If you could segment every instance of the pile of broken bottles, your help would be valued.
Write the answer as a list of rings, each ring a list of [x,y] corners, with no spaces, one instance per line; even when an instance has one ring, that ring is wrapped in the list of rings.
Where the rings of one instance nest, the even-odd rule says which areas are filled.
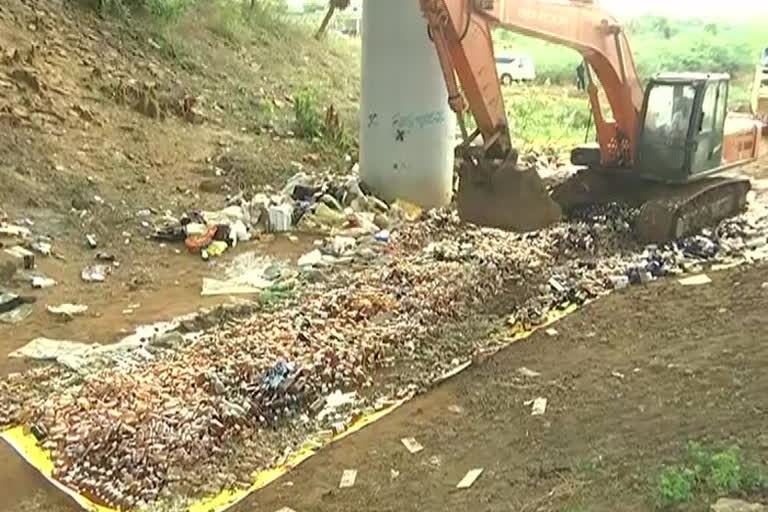
[[[717,228],[663,247],[638,247],[631,239],[632,212],[608,207],[535,233],[517,234],[462,225],[452,209],[427,211],[419,222],[400,225],[388,251],[377,253],[371,263],[361,266],[338,265],[328,268],[321,280],[306,279],[294,294],[276,307],[239,316],[171,344],[150,339],[134,348],[143,353],[129,366],[107,366],[67,384],[40,386],[45,392],[17,406],[14,419],[32,426],[44,447],[51,449],[57,477],[70,486],[115,505],[131,508],[186,489],[201,493],[204,485],[223,487],[235,482],[248,482],[251,472],[273,464],[275,455],[300,444],[313,430],[330,428],[339,430],[371,402],[354,403],[342,413],[328,413],[325,407],[344,391],[371,388],[369,396],[390,397],[426,389],[454,366],[497,342],[486,325],[511,324],[529,329],[542,323],[550,311],[565,304],[581,302],[635,282],[646,282],[658,276],[694,271],[703,264],[758,258],[765,245],[768,216],[750,214],[726,221]],[[348,214],[326,203],[352,204],[347,187],[339,200],[327,185],[316,190],[296,182],[287,194],[302,214],[292,226],[323,218],[326,208],[336,212],[341,230],[348,229]],[[342,253],[349,247],[338,233],[329,242]],[[379,225],[359,231],[370,235]],[[236,461],[226,453],[239,453]]]

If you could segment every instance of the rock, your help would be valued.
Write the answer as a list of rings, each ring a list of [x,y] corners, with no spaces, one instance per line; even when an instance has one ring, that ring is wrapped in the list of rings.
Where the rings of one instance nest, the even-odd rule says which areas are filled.
[[[764,505],[755,503],[749,503],[738,499],[722,498],[710,506],[710,510],[713,512],[768,512],[768,507]]]
[[[313,266],[319,264],[322,260],[322,254],[318,248],[312,251],[301,256],[298,260],[297,264],[301,267]]]
[[[17,270],[23,266],[23,260],[10,255],[4,252],[0,252],[0,283],[11,281]]]
[[[173,348],[180,345],[184,344],[184,339],[181,333],[177,331],[173,331],[171,332],[167,332],[156,336],[148,343],[152,346],[164,348]]]
[[[42,88],[41,84],[37,76],[29,70],[21,68],[13,70],[10,76],[18,83],[22,84],[38,93],[41,92]]]
[[[391,224],[390,220],[385,214],[381,213],[377,213],[374,217],[373,221],[376,226],[380,228],[380,230],[386,230],[390,228]]]
[[[211,179],[206,179],[200,182],[199,187],[200,191],[213,194],[219,193],[223,192],[227,184],[226,180],[219,178],[209,178]]]

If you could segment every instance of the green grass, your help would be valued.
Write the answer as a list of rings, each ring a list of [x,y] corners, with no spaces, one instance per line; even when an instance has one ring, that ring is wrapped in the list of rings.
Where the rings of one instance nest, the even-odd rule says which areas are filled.
[[[697,476],[696,472],[686,467],[676,466],[664,468],[658,478],[657,493],[657,503],[661,508],[676,504],[690,502],[693,498],[696,485]]]
[[[766,19],[752,19],[739,22],[712,22],[696,19],[675,19],[656,16],[642,16],[632,20],[625,26],[641,80],[647,80],[655,73],[663,71],[729,72],[736,81],[750,81],[761,51],[768,43],[765,34]],[[539,81],[560,84],[574,84],[576,77],[575,70],[582,58],[576,51],[508,31],[496,30],[494,37],[498,48],[528,54],[534,59]],[[734,94],[730,105],[736,108],[743,108],[747,96],[743,94]]]
[[[558,154],[565,154],[574,146],[584,142],[586,138],[594,140],[594,129],[591,122],[592,115],[586,94],[577,92],[574,88],[556,86],[514,85],[503,89],[505,103],[513,139],[516,145],[524,151],[531,148],[545,149]]]
[[[721,451],[709,449],[696,442],[689,442],[683,462],[662,468],[655,480],[655,503],[658,508],[663,509],[693,501],[698,496],[713,499],[719,497],[750,494],[765,490],[767,482],[762,468],[748,463],[739,447],[731,447]]]
[[[329,126],[326,122],[326,110],[320,105],[318,89],[307,86],[300,89],[294,96],[294,132],[299,137],[313,141],[319,146],[342,153],[352,151],[355,145],[354,137],[349,134],[343,123],[336,126]]]
[[[317,98],[317,93],[313,88],[305,87],[295,95],[294,100],[295,131],[298,137],[312,139],[322,137],[324,130],[324,124],[323,113]]]

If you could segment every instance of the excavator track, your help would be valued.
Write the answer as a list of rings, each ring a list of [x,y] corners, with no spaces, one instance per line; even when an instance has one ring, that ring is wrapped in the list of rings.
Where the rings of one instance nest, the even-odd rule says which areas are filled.
[[[652,182],[637,178],[628,173],[622,174],[591,170],[582,172],[553,189],[553,199],[567,212],[589,205],[614,202],[640,209],[634,224],[634,235],[640,242],[661,244],[694,234],[705,227],[715,225],[724,219],[737,215],[746,208],[747,194],[751,188],[750,179],[737,177],[709,177],[685,184],[675,185]]]
[[[635,235],[639,240],[649,243],[662,243],[693,234],[708,226],[713,226],[725,219],[740,214],[746,207],[747,195],[751,187],[749,179],[727,178],[705,180],[703,183],[694,183],[680,187],[667,197],[648,201],[641,206],[635,225]]]

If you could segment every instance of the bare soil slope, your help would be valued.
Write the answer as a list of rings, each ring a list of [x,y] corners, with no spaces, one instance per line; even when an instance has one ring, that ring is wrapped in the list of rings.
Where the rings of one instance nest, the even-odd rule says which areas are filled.
[[[138,16],[127,20],[98,15],[96,11],[67,0],[7,0],[0,7],[0,211],[11,220],[30,219],[34,233],[51,235],[61,259],[38,257],[38,267],[60,285],[37,294],[43,303],[81,302],[92,305],[91,311],[105,320],[89,318],[61,325],[39,310],[25,325],[1,328],[0,350],[4,355],[39,334],[109,342],[120,330],[195,309],[203,303],[198,299],[200,275],[207,269],[200,259],[145,239],[152,230],[145,212],[180,214],[194,208],[214,210],[224,206],[225,196],[281,183],[300,169],[345,171],[352,165],[338,147],[295,137],[293,97],[310,87],[318,112],[333,104],[338,109],[349,133],[354,133],[359,84],[358,49],[339,41],[315,42],[309,29],[284,22],[268,12],[256,11],[245,22],[240,12],[223,10],[213,1],[162,24]],[[99,250],[114,254],[122,264],[104,284],[82,284],[79,270],[93,262],[95,252],[87,249],[85,234],[97,235]],[[143,305],[129,318],[121,313],[131,304]],[[286,247],[288,254],[302,249]],[[0,371],[10,368],[3,360]]]

